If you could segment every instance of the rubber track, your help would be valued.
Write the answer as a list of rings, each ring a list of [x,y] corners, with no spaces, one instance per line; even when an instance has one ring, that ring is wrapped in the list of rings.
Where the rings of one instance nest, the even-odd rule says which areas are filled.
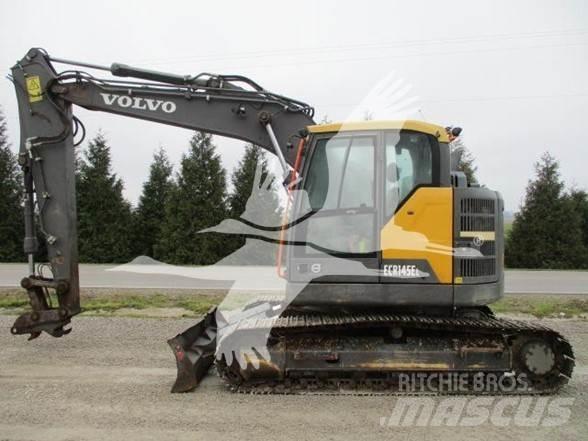
[[[524,336],[542,339],[548,339],[556,343],[555,351],[561,355],[564,362],[560,369],[560,374],[547,385],[523,392],[525,394],[551,394],[557,392],[571,377],[575,362],[572,347],[565,337],[545,325],[525,321],[502,319],[492,317],[481,319],[438,317],[429,317],[409,315],[371,313],[369,314],[342,314],[338,315],[314,314],[296,315],[274,318],[251,319],[240,322],[236,329],[239,333],[257,330],[270,330],[273,336],[302,333],[309,333],[377,327],[399,326],[405,328],[465,334],[471,333],[498,336]],[[345,379],[331,378],[325,382],[316,378],[315,381],[305,379],[304,384],[296,379],[289,379],[287,383],[271,381],[252,384],[244,383],[238,384],[230,382],[224,374],[227,367],[217,364],[217,369],[232,390],[243,393],[268,394],[319,394],[386,395],[449,395],[453,392],[432,393],[428,392],[408,393],[394,391],[395,383],[386,384],[386,380],[370,381],[354,386],[354,390],[340,390],[339,386]],[[496,392],[481,393],[471,391],[477,395],[496,395]],[[519,390],[512,394],[522,394]],[[456,394],[465,394],[461,391]]]

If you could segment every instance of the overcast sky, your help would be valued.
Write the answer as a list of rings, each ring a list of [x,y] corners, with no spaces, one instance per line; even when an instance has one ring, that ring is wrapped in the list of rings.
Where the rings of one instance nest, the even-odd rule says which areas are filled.
[[[332,121],[346,118],[378,81],[392,72],[412,87],[411,94],[419,97],[418,105],[427,121],[464,126],[464,141],[476,157],[480,181],[504,194],[507,210],[517,210],[535,162],[544,150],[550,150],[561,162],[563,175],[567,183],[588,189],[586,119],[588,112],[588,1],[418,1],[354,2],[352,7],[341,1],[216,1],[14,1],[0,0],[0,65],[5,72],[33,46],[43,47],[53,56],[109,65],[114,61],[181,74],[194,74],[204,71],[248,75],[268,89],[315,105],[319,120],[326,114]],[[126,196],[135,204],[155,149],[163,145],[176,165],[187,148],[190,131],[81,109],[75,111],[85,124],[91,138],[101,128],[111,143],[115,171],[124,179]],[[19,139],[16,102],[11,82],[0,79],[0,103],[6,115],[12,144],[16,148]],[[242,142],[216,137],[226,168],[231,172],[243,153]]]

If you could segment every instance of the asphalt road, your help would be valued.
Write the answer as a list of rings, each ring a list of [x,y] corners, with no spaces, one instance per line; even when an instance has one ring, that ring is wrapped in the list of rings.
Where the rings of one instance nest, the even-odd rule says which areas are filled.
[[[241,289],[266,290],[282,290],[285,282],[276,276],[275,267],[257,267],[217,266],[202,268],[189,268],[185,271],[190,277],[167,274],[140,273],[113,271],[114,265],[86,265],[80,265],[80,278],[82,287],[91,288],[186,289],[229,289],[236,279]],[[530,271],[508,270],[506,274],[505,292],[515,294],[531,293],[536,294],[588,294],[588,271]],[[18,286],[20,279],[27,274],[26,264],[0,264],[0,287],[9,287]],[[160,265],[153,265],[153,271],[162,271]],[[151,272],[148,265],[143,265],[147,272]]]
[[[508,270],[505,274],[505,290],[507,293],[518,294],[530,293],[535,294],[588,294],[588,271],[532,271]]]
[[[70,335],[59,340],[45,336],[29,342],[22,336],[14,337],[7,331],[14,317],[0,315],[0,440],[15,441],[182,440],[301,440],[396,440],[443,441],[524,440],[543,441],[588,439],[588,371],[588,322],[579,320],[545,320],[546,324],[555,328],[569,337],[575,348],[577,367],[570,383],[555,397],[572,399],[569,421],[556,427],[525,427],[512,422],[505,426],[487,420],[479,427],[392,426],[382,425],[382,418],[391,418],[397,397],[384,396],[314,395],[254,395],[234,394],[227,390],[216,376],[210,374],[194,393],[172,395],[169,391],[175,377],[175,361],[164,340],[193,324],[193,319],[145,319],[90,317],[77,317]],[[428,398],[438,405],[447,398]]]

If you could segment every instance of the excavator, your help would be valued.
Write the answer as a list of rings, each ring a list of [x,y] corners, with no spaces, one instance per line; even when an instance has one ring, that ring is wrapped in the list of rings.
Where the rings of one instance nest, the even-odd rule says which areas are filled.
[[[571,345],[563,335],[539,323],[496,318],[489,306],[504,295],[504,265],[503,200],[498,192],[468,182],[464,174],[453,168],[449,141],[460,132],[419,120],[371,121],[316,124],[312,105],[271,92],[245,76],[202,73],[184,76],[117,64],[106,66],[52,57],[44,49],[32,48],[12,69],[11,78],[17,94],[21,135],[18,159],[24,175],[24,252],[28,257],[28,274],[20,281],[30,300],[31,310],[19,316],[10,330],[14,335],[29,334],[32,340],[43,332],[59,338],[70,332],[71,318],[81,312],[76,225],[75,150],[86,130],[72,111],[75,106],[239,139],[259,146],[277,157],[283,172],[283,184],[288,193],[288,218],[279,226],[258,226],[257,230],[273,233],[269,240],[279,245],[279,272],[288,281],[283,303],[252,303],[229,317],[213,309],[188,330],[167,341],[175,354],[178,371],[172,393],[193,390],[213,366],[232,391],[257,393],[305,393],[311,391],[363,391],[389,393],[406,392],[406,379],[427,378],[428,392],[448,379],[459,377],[459,393],[490,392],[475,386],[493,384],[492,393],[554,394],[570,380],[575,362]],[[46,243],[48,262],[36,263],[40,237]],[[109,78],[99,78],[86,71],[107,71]],[[41,271],[40,264],[50,268],[50,275]],[[67,70],[58,71],[55,65],[68,65]]]

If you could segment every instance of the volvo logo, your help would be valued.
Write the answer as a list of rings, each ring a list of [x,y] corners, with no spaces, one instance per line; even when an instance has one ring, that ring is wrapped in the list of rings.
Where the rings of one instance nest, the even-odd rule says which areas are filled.
[[[474,236],[472,241],[474,246],[477,248],[480,248],[484,243],[484,239],[478,236]]]
[[[175,103],[171,101],[166,101],[140,97],[132,97],[127,95],[123,95],[100,93],[106,105],[111,107],[114,104],[122,108],[129,108],[141,110],[156,111],[161,110],[166,113],[171,113],[175,112],[177,107]]]
[[[321,264],[319,263],[315,263],[311,265],[311,272],[315,274],[317,274],[321,272]]]

